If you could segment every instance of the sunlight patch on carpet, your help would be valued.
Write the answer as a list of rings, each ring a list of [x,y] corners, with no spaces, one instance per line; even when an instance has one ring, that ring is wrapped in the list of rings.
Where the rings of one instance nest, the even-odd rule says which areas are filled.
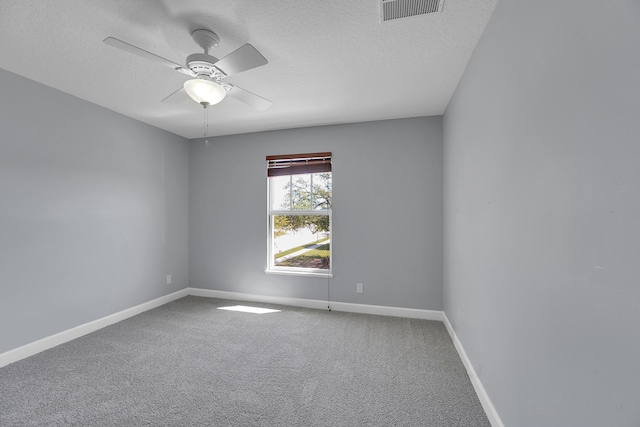
[[[270,309],[266,308],[256,307],[240,305],[235,305],[237,306],[218,307],[218,309],[224,310],[244,312],[248,313],[261,314],[265,314],[277,312],[280,312],[280,310]]]

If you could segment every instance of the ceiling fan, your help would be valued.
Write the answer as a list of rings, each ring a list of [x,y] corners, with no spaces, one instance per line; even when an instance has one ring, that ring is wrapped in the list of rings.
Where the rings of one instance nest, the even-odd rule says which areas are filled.
[[[221,59],[209,55],[209,50],[219,45],[220,40],[215,32],[205,29],[197,29],[192,33],[192,37],[196,43],[204,49],[204,53],[195,53],[188,56],[184,66],[113,37],[108,37],[102,41],[108,45],[167,66],[192,78],[184,83],[183,87],[177,90],[165,98],[161,102],[181,102],[186,98],[185,94],[205,108],[218,103],[228,95],[262,112],[271,105],[271,101],[254,94],[237,86],[226,83],[224,79],[230,75],[238,73],[267,64],[269,62],[251,45],[247,43]]]

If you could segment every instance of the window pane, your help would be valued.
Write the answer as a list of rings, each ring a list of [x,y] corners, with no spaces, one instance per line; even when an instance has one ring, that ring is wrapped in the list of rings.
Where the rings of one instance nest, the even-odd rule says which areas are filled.
[[[317,173],[312,176],[313,187],[312,198],[312,209],[317,210],[331,210],[332,181],[332,175],[330,171],[325,173]]]
[[[274,266],[330,270],[330,219],[328,215],[273,215],[273,244]]]
[[[291,184],[292,188],[290,195],[292,209],[297,210],[307,210],[311,209],[311,174],[302,174],[300,175],[293,175]]]
[[[291,176],[284,176],[270,177],[269,181],[271,200],[271,210],[290,210],[290,184],[289,186]]]
[[[315,209],[315,204],[312,199],[312,174],[300,174],[300,175],[269,177],[270,192],[272,196],[271,210],[306,210]],[[327,178],[318,177],[320,185],[313,184],[313,188],[317,191],[322,191],[321,198],[322,207],[317,209],[330,209],[326,207],[326,192]],[[314,174],[314,178],[318,175],[327,175],[325,174]]]
[[[331,172],[326,173],[304,174],[289,176],[279,176],[269,178],[272,210],[331,210],[332,176]]]

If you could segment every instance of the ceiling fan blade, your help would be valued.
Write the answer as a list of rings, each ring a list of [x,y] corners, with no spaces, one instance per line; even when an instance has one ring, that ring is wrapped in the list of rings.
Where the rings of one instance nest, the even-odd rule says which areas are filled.
[[[102,41],[108,45],[115,47],[119,49],[169,67],[177,71],[193,76],[195,74],[190,70],[185,68],[181,65],[142,49],[123,41],[113,37],[108,37]]]
[[[264,65],[268,63],[267,59],[262,55],[250,44],[246,44],[231,53],[218,61],[214,65],[228,76],[237,73]]]
[[[232,87],[226,94],[258,110],[263,111],[273,104],[268,100],[243,89],[237,86],[228,85]]]
[[[161,100],[161,102],[171,104],[179,104],[184,102],[189,99],[190,99],[188,95],[184,89],[184,87],[180,87],[180,88]]]

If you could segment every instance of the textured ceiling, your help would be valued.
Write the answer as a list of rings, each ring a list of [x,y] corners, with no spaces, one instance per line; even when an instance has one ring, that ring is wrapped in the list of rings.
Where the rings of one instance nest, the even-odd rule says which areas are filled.
[[[267,65],[227,77],[227,81],[272,101],[271,107],[262,113],[230,97],[209,109],[209,136],[318,125],[443,114],[497,0],[446,0],[443,13],[380,23],[378,0],[284,0],[276,1],[236,0],[157,0],[0,0],[0,67],[49,86],[157,127],[188,138],[203,137],[203,109],[191,100],[178,105],[159,102],[180,87],[188,77],[163,66],[106,45],[101,41],[108,36],[113,36],[178,63],[183,63],[187,55],[201,51],[189,35],[194,29],[205,28],[216,31],[222,43],[210,53],[221,58],[246,43],[251,43],[269,60]]]

